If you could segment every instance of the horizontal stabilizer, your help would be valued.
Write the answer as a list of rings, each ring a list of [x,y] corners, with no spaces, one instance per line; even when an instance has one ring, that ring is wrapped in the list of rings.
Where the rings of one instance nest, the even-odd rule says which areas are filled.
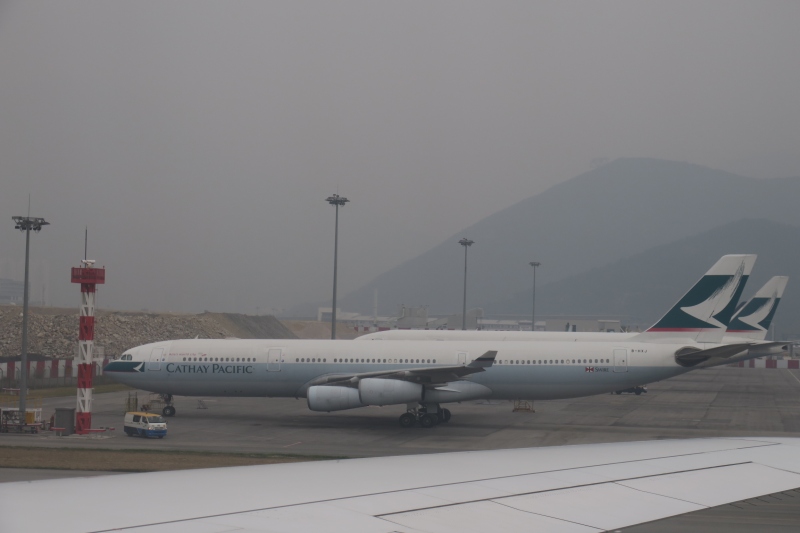
[[[676,361],[683,366],[693,366],[710,358],[729,358],[748,350],[754,346],[758,346],[757,344],[749,343],[736,343],[717,346],[713,348],[702,350],[692,347],[683,348],[677,351],[675,355]]]
[[[774,342],[764,342],[753,345],[749,350],[750,354],[754,355],[755,357],[759,357],[769,355],[776,355],[789,350],[789,343],[782,341],[776,341]]]

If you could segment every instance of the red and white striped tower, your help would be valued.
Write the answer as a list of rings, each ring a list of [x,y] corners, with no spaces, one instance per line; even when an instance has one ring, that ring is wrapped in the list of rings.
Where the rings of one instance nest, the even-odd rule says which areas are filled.
[[[77,434],[86,434],[90,432],[91,426],[93,363],[94,321],[96,284],[105,284],[105,268],[93,268],[94,260],[82,260],[83,267],[72,267],[71,283],[79,283],[81,287],[82,304],[80,310],[79,341],[76,424],[75,429]]]

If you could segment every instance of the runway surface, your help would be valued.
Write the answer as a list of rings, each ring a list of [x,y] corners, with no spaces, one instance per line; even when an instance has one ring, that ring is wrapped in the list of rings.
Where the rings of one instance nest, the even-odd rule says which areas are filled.
[[[2,434],[0,445],[11,445],[125,449],[167,449],[224,452],[248,452],[359,457],[608,442],[694,437],[778,435],[800,437],[800,371],[724,367],[693,372],[670,380],[649,385],[649,392],[640,396],[610,394],[577,399],[535,402],[535,412],[513,412],[510,402],[472,402],[448,405],[454,415],[450,422],[431,428],[400,428],[397,419],[404,410],[403,406],[371,407],[333,413],[309,412],[304,399],[235,398],[175,398],[176,416],[168,419],[169,434],[164,440],[127,437],[121,432],[127,392],[100,394],[94,398],[93,427],[116,427],[116,431],[89,437],[78,436],[60,437],[48,433],[31,436]],[[43,414],[48,418],[56,407],[74,407],[75,398],[45,399]],[[150,396],[141,390],[138,394],[140,406]]]

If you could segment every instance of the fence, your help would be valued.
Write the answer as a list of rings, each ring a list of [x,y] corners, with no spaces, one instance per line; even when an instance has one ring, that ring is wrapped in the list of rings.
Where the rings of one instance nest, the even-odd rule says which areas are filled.
[[[29,389],[48,388],[77,385],[77,366],[72,359],[54,359],[39,361],[28,361],[27,383]],[[19,384],[19,372],[21,366],[19,361],[0,363],[0,387],[5,388],[17,388]],[[96,360],[93,365],[93,384],[98,385],[115,382],[103,375],[103,368],[111,360],[106,358],[102,360]]]

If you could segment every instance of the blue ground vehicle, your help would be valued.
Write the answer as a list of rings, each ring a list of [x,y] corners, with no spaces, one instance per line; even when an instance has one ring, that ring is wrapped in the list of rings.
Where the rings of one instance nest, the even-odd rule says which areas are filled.
[[[163,417],[157,414],[144,412],[129,412],[125,414],[124,427],[125,434],[129,436],[155,437],[162,438],[167,435],[167,425]]]

